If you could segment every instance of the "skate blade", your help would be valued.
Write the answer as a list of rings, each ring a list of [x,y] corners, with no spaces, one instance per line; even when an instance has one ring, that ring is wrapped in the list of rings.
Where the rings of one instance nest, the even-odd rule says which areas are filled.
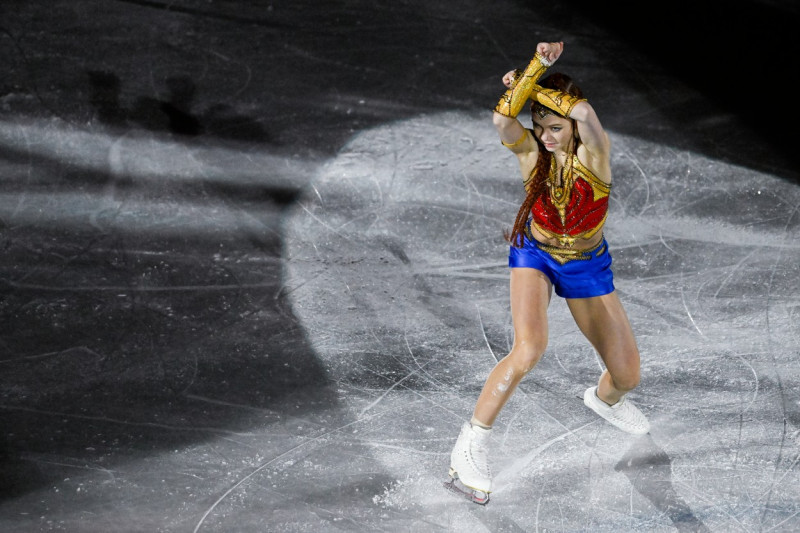
[[[489,494],[485,492],[470,488],[462,484],[458,478],[451,477],[450,481],[444,482],[443,484],[446,489],[459,496],[464,497],[474,503],[481,505],[486,505],[489,501]]]

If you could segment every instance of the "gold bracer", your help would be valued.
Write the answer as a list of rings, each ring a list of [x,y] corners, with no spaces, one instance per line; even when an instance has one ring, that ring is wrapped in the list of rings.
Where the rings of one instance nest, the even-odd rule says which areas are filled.
[[[530,97],[536,101],[534,105],[534,111],[541,119],[545,118],[548,113],[554,112],[564,117],[568,117],[576,104],[583,101],[588,101],[584,98],[579,98],[570,94],[554,89],[543,88],[539,86],[535,86],[532,90]]]
[[[516,76],[511,86],[503,95],[496,106],[494,111],[511,118],[515,118],[522,109],[529,98],[536,83],[551,64],[542,56],[537,51],[525,70]]]

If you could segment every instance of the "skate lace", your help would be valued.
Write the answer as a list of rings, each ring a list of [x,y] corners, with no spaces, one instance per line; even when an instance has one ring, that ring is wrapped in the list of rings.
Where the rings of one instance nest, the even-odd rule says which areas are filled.
[[[489,465],[487,452],[483,445],[473,440],[470,442],[470,459],[477,470],[487,477],[491,476]]]
[[[624,402],[611,412],[611,415],[614,419],[632,426],[643,427],[644,423],[644,418],[642,414],[623,398],[621,401]]]

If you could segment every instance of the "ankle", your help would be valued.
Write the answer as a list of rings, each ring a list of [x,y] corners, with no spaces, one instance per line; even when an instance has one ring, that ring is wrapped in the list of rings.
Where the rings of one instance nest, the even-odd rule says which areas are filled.
[[[624,392],[623,394],[613,394],[609,397],[601,396],[600,392],[600,388],[599,386],[595,388],[595,396],[601,401],[607,405],[612,406],[616,405],[622,401],[625,396]]]
[[[493,429],[491,425],[487,425],[478,420],[474,415],[470,421],[470,424],[474,427],[478,427],[487,430]]]

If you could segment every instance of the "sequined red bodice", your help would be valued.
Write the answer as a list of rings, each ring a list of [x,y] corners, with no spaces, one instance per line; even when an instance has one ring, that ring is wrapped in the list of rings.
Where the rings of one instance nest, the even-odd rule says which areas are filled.
[[[604,224],[607,216],[610,185],[600,180],[578,160],[577,156],[573,156],[572,169],[564,177],[560,187],[549,182],[546,191],[537,199],[532,208],[532,224],[544,235],[558,240],[562,246],[572,246],[577,239],[588,239],[598,232]]]

